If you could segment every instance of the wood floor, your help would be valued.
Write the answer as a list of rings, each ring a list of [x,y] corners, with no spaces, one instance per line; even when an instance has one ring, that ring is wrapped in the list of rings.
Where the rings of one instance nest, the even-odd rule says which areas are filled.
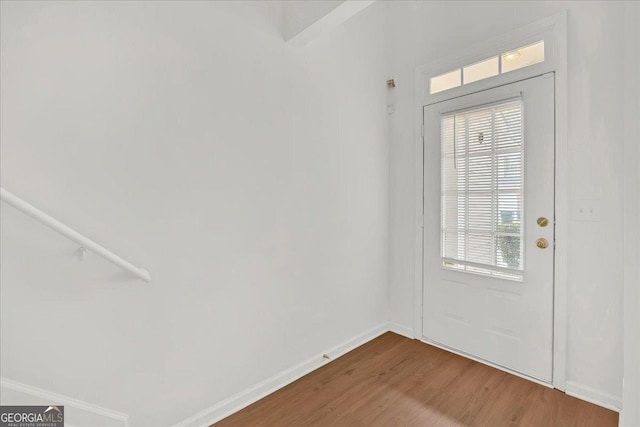
[[[450,427],[457,426],[533,426],[550,427],[555,426],[600,427],[617,426],[619,414],[567,395],[429,345],[388,332],[274,393],[219,422],[214,426],[428,426]]]

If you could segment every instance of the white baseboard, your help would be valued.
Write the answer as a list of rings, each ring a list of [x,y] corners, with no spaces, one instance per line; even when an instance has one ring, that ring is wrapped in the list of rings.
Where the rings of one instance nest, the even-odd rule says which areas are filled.
[[[369,341],[389,331],[389,324],[385,322],[354,337],[339,345],[323,352],[331,358],[326,360],[321,353],[314,357],[300,363],[265,380],[248,389],[221,401],[178,423],[172,427],[195,427],[208,426],[230,415],[255,402],[328,363]]]
[[[0,404],[5,405],[45,405],[56,404],[64,406],[65,418],[65,425],[70,426],[128,427],[128,415],[105,408],[70,397],[1,377],[0,382],[1,397]]]
[[[406,337],[412,339],[416,338],[414,334],[414,329],[394,322],[390,322],[389,325],[389,329],[390,331],[395,333]]]
[[[566,383],[566,389],[565,393],[569,395],[594,404],[614,411],[619,413],[622,406],[622,398],[593,388],[573,381],[568,380]]]
[[[208,426],[234,413],[272,393],[311,372],[388,331],[413,339],[413,329],[390,321],[368,330],[324,352],[331,359],[325,359],[322,354],[304,361],[261,382],[252,387],[221,401],[172,426],[174,427],[195,427]],[[26,404],[41,405],[56,403],[65,406],[65,425],[74,426],[129,427],[128,415],[63,395],[28,385],[2,377],[0,381],[0,405],[22,405]],[[566,394],[620,413],[623,401],[620,397],[571,381],[566,381]]]

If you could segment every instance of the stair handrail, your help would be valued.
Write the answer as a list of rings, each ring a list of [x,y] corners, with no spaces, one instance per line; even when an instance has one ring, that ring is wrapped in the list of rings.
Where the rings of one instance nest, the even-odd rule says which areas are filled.
[[[47,214],[10,192],[4,188],[0,187],[0,199],[18,210],[35,219],[73,241],[80,245],[80,253],[82,254],[87,251],[97,254],[116,265],[131,273],[137,277],[147,282],[151,281],[150,273],[145,269],[134,265],[106,248]]]

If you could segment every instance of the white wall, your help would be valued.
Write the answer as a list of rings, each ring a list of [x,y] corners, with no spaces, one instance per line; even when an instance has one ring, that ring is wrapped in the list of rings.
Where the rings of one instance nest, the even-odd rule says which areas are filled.
[[[345,0],[307,0],[305,1],[284,1],[282,9],[283,15],[282,28],[283,26],[283,34],[286,40],[290,39],[342,4]]]
[[[638,119],[640,118],[640,33],[638,26],[640,19],[640,4],[636,2],[628,2],[625,6],[625,72],[624,77],[625,97],[624,101],[625,111],[625,136],[624,157],[625,181],[624,185],[625,197],[625,216],[624,220],[625,232],[624,240],[625,256],[624,319],[624,359],[623,406],[620,418],[620,426],[631,427],[640,425],[640,315],[638,311],[640,305],[640,224],[640,143]]]
[[[106,407],[130,415],[131,426],[170,425],[383,322],[388,319],[388,163],[385,72],[381,8],[374,5],[329,35],[299,50],[285,44],[275,23],[277,15],[265,2],[1,2],[2,78],[1,180],[4,187],[152,272],[152,284],[135,280],[94,255],[82,262],[71,256],[76,246],[2,203],[1,373],[4,377]]]
[[[447,56],[469,44],[496,36],[564,10],[568,10],[568,89],[569,169],[568,174],[570,199],[596,199],[601,207],[601,222],[569,222],[567,379],[573,388],[602,402],[619,405],[622,394],[622,377],[623,213],[623,80],[624,8],[623,3],[607,2],[393,2],[386,5],[390,75],[395,78],[397,87],[393,96],[397,109],[390,123],[390,245],[391,321],[408,328],[413,328],[415,165],[414,110],[414,71],[417,66]]]

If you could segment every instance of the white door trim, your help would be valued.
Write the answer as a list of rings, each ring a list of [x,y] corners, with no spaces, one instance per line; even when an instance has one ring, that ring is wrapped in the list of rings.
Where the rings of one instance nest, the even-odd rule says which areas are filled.
[[[422,327],[423,275],[423,173],[424,169],[423,128],[423,106],[432,103],[472,93],[550,72],[555,72],[555,162],[556,166],[555,191],[555,213],[556,225],[554,282],[553,357],[553,387],[564,391],[566,387],[567,297],[567,262],[568,256],[567,243],[569,211],[568,200],[568,183],[566,178],[568,167],[567,116],[568,97],[567,92],[567,12],[561,12],[508,33],[462,49],[453,55],[425,64],[415,69],[415,134],[416,147],[415,166],[415,213],[414,274],[414,338],[423,339]],[[543,39],[550,52],[542,63],[431,95],[427,94],[429,78],[442,73]]]

